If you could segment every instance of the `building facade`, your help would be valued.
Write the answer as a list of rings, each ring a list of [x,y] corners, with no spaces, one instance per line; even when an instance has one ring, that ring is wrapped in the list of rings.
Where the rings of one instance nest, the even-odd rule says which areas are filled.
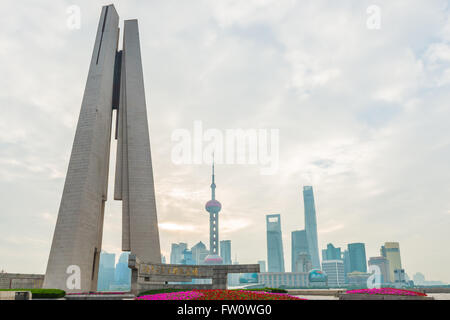
[[[201,265],[203,264],[205,259],[208,255],[209,254],[209,250],[206,249],[206,245],[201,241],[194,245],[191,250],[193,257],[194,260],[196,265]]]
[[[115,254],[102,251],[100,255],[100,262],[98,278],[98,284],[97,291],[106,291],[110,290],[112,285],[114,284],[115,278]]]
[[[230,265],[232,264],[231,255],[231,240],[224,240],[220,241],[220,256],[221,256],[223,260],[223,264]]]
[[[296,268],[298,258],[299,260],[300,255],[305,253],[309,254],[309,249],[307,239],[306,231],[304,230],[300,230],[298,231],[293,231],[291,234],[291,271],[293,272],[297,272],[298,270]]]
[[[350,264],[350,272],[361,272],[366,273],[367,271],[367,264],[365,248],[365,244],[363,243],[351,243],[353,244],[348,244],[348,248]]]
[[[317,227],[317,223],[315,203],[313,190],[312,186],[304,186],[303,191],[304,204],[305,220],[305,228],[307,237],[307,241],[312,262],[313,268],[320,269],[320,264],[318,242]]]
[[[266,216],[267,234],[267,254],[268,268],[268,272],[285,272],[283,247],[281,225],[281,218],[279,214],[275,214]]]
[[[389,283],[391,282],[390,273],[389,260],[388,260],[384,257],[380,256],[382,257],[370,257],[368,263],[369,267],[372,266],[376,266],[380,269],[381,277],[381,283]]]
[[[330,244],[327,245],[327,249],[323,249],[322,252],[322,259],[323,261],[328,260],[341,260],[342,258],[341,248],[338,248],[334,247],[334,245],[330,243]]]
[[[263,260],[259,260],[258,263],[260,266],[260,273],[265,273],[266,271],[266,261]]]
[[[288,288],[305,288],[309,286],[308,275],[310,274],[307,272],[289,272],[291,273],[279,272],[274,273],[271,272],[267,273],[258,273],[258,283],[262,283],[267,287],[275,288],[279,288],[283,287]]]
[[[391,281],[395,281],[395,270],[398,269],[402,269],[401,259],[400,252],[399,243],[397,242],[387,242],[382,246],[380,251],[382,256],[386,258],[389,262],[390,273],[390,277]]]
[[[171,247],[170,264],[181,264],[182,262],[184,249],[185,251],[187,248],[187,243],[172,243]]]
[[[323,271],[327,274],[328,278],[328,286],[331,288],[337,288],[341,287],[345,285],[345,275],[344,264],[343,260],[326,260],[322,261],[322,271]]]

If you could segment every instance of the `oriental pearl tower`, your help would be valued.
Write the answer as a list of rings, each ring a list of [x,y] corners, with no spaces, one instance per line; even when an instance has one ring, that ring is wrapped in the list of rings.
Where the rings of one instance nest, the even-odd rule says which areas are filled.
[[[219,255],[218,244],[219,246],[219,217],[218,215],[221,209],[221,203],[215,199],[215,192],[216,184],[215,186],[214,163],[214,155],[213,157],[212,170],[211,199],[206,203],[205,207],[206,211],[210,213],[210,251],[209,255],[205,258],[204,263],[210,265],[219,264],[223,264],[223,259]]]

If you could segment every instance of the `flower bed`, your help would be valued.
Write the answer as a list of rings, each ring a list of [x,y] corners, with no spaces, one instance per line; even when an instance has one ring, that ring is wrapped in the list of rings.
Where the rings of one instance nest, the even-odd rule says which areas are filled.
[[[191,290],[193,291],[188,291],[165,293],[141,296],[136,298],[136,300],[306,300],[281,293],[271,293],[259,291],[233,290]]]
[[[352,290],[346,291],[346,294],[360,294],[379,295],[384,295],[405,296],[428,296],[424,293],[402,289],[388,288],[375,288],[373,289],[366,289]]]
[[[137,300],[194,300],[199,298],[203,296],[203,294],[197,291],[179,291],[177,292],[172,292],[162,293],[147,295],[140,296],[134,299]]]

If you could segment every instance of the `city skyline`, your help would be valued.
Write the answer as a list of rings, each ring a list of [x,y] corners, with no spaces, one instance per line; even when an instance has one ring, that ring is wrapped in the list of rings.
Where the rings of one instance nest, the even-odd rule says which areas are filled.
[[[222,164],[218,168],[221,179],[221,238],[231,240],[240,263],[249,263],[266,258],[265,237],[265,214],[281,213],[285,266],[291,266],[291,231],[303,229],[301,186],[313,185],[316,199],[319,251],[329,243],[344,248],[348,243],[365,242],[367,258],[380,256],[379,247],[389,241],[400,242],[402,265],[410,277],[420,271],[430,280],[450,281],[450,275],[440,266],[450,264],[450,254],[437,254],[428,249],[449,243],[448,227],[450,223],[447,120],[450,112],[447,107],[450,63],[449,53],[450,29],[449,9],[444,1],[379,3],[385,14],[380,31],[366,30],[367,2],[339,6],[323,0],[313,4],[265,2],[261,4],[200,3],[178,4],[180,10],[173,10],[174,3],[136,4],[117,1],[115,5],[124,18],[139,18],[152,150],[156,198],[162,254],[170,257],[170,243],[187,242],[191,246],[198,242],[209,243],[204,203],[209,197],[209,164],[175,165],[171,160],[172,132],[180,128],[192,130],[194,121],[201,120],[205,129],[280,128],[279,172],[269,176],[261,176],[259,166]],[[6,50],[0,52],[4,60],[1,101],[8,109],[0,120],[0,190],[4,207],[0,220],[2,239],[0,268],[9,272],[44,273],[64,182],[101,5],[100,1],[76,1],[82,12],[80,29],[71,30],[66,25],[68,2],[19,3],[5,0],[4,8],[25,24],[20,30],[6,20],[1,22]],[[103,241],[105,251],[120,254],[121,203],[108,200]],[[114,168],[116,146],[113,141],[110,166]]]

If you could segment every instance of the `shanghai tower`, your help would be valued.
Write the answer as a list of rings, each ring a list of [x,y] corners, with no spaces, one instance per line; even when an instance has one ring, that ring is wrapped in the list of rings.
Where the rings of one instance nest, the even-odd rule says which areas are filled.
[[[304,186],[303,191],[304,204],[305,222],[305,227],[309,249],[310,257],[311,255],[312,267],[315,269],[320,269],[319,251],[318,246],[317,225],[315,205],[314,198],[313,190],[312,186]]]

